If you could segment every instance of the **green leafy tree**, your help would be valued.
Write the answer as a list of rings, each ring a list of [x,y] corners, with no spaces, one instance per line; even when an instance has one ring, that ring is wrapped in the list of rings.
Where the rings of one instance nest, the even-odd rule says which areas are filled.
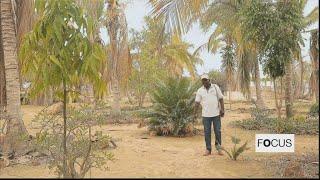
[[[79,83],[81,78],[90,80],[96,87],[103,87],[103,82],[98,70],[100,66],[101,61],[105,58],[103,52],[102,47],[98,44],[90,43],[87,32],[88,23],[82,11],[74,0],[63,0],[59,1],[53,0],[37,0],[35,3],[36,10],[40,18],[36,23],[33,31],[27,34],[23,41],[20,53],[21,58],[22,72],[27,75],[32,79],[31,89],[33,95],[50,87],[53,87],[57,93],[63,93],[63,137],[63,151],[65,155],[63,161],[63,166],[64,170],[63,177],[67,176],[66,172],[67,160],[66,161],[67,147],[66,135],[67,127],[67,97],[68,93],[72,92],[72,88]]]
[[[299,43],[303,43],[301,35],[301,32],[303,28],[303,3],[299,1],[278,1],[274,3],[269,2],[265,3],[260,1],[252,1],[242,12],[242,30],[246,32],[246,39],[255,43],[259,52],[262,57],[260,59],[264,68],[264,72],[274,78],[285,76],[285,92],[286,114],[288,118],[293,116],[293,112],[292,107],[293,107],[292,80],[292,60],[295,56],[295,54],[300,48]]]

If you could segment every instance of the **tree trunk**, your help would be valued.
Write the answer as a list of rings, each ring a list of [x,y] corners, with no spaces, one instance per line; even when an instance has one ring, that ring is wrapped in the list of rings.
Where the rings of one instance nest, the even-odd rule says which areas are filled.
[[[314,77],[314,90],[316,97],[316,102],[319,103],[319,47],[318,42],[319,34],[318,30],[316,30],[311,33],[311,40],[310,49],[312,64],[312,69]]]
[[[63,126],[64,130],[63,135],[63,177],[66,178],[67,174],[67,143],[66,139],[67,123],[66,124],[67,118],[67,89],[65,79],[63,82]]]
[[[262,108],[264,108],[264,104],[261,91],[261,82],[260,75],[259,62],[257,58],[254,63],[255,63],[255,82],[256,94],[257,100],[256,104],[257,102],[257,107],[261,109]]]
[[[6,105],[6,101],[5,86],[5,69],[4,62],[3,51],[2,42],[2,38],[1,29],[0,31],[0,115],[2,114]],[[1,17],[0,19],[0,27],[1,25]]]
[[[120,99],[121,101],[120,95],[119,82],[117,78],[113,78],[112,83],[112,92],[113,98],[111,108],[112,106],[112,113],[116,116],[120,115],[121,114]]]
[[[310,101],[314,96],[315,82],[314,76],[314,72],[312,72],[309,79],[309,83],[308,94],[307,96]]]
[[[275,97],[275,101],[277,112],[278,117],[280,120],[281,116],[281,108],[282,104],[279,105],[278,99],[277,92],[276,80],[274,79],[273,78],[274,93]],[[281,104],[281,99],[280,102]]]
[[[230,112],[232,108],[231,106],[232,102],[231,104],[231,89],[229,84],[229,102]]]
[[[94,103],[95,100],[94,96],[94,92],[93,85],[89,83],[81,83],[80,88],[80,93],[83,98],[81,100],[82,102],[87,103]]]
[[[131,95],[130,91],[127,91],[127,95],[129,103],[132,105],[134,105],[134,100],[131,96]]]
[[[304,83],[303,85],[304,70],[304,63],[302,58],[301,56],[299,61],[300,63],[300,78],[299,89],[297,97],[300,98],[302,98],[304,94],[303,95],[303,91]]]
[[[140,108],[143,107],[144,100],[146,96],[146,92],[144,92],[140,94],[139,100],[139,104],[138,105]]]
[[[24,146],[25,144],[21,137],[27,134],[27,131],[24,124],[22,120],[21,108],[20,99],[20,93],[19,74],[18,70],[17,47],[17,43],[14,18],[12,7],[11,0],[0,0],[1,18],[1,31],[3,47],[3,53],[5,70],[6,88],[6,103],[7,101],[6,113],[9,119],[8,120],[6,135],[5,148],[6,153],[13,152],[17,155],[21,155],[26,149]]]
[[[285,72],[286,70],[285,77],[285,95],[286,113],[286,117],[289,118],[293,116],[293,103],[292,86],[292,66],[291,61],[286,64],[286,67]]]
[[[128,45],[127,34],[128,36],[127,29],[127,25],[126,18],[124,12],[123,6],[121,6],[118,0],[108,0],[108,6],[107,21],[106,25],[110,41],[111,50],[110,55],[111,56],[109,64],[110,73],[109,75],[111,79],[111,86],[113,98],[112,105],[112,111],[115,115],[119,115],[121,113],[120,102],[121,97],[120,94],[120,88],[127,81],[129,72],[131,65],[131,61],[129,53],[130,53]]]

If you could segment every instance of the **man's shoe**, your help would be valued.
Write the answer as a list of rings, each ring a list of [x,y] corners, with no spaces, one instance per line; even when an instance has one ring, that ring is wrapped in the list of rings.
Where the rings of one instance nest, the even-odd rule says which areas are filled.
[[[203,156],[207,156],[211,154],[211,152],[207,150],[206,151],[203,155]]]

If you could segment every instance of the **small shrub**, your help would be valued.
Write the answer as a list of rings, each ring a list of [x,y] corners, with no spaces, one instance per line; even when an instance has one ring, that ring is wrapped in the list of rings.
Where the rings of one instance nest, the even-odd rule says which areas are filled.
[[[43,111],[34,118],[34,123],[39,125],[41,131],[36,134],[36,137],[33,143],[34,147],[38,152],[46,154],[50,157],[48,165],[50,169],[54,169],[58,176],[61,177],[64,171],[63,168],[63,157],[66,156],[67,162],[67,177],[74,178],[83,178],[92,167],[103,168],[108,160],[113,160],[113,154],[107,151],[110,142],[112,142],[111,137],[107,135],[103,135],[101,131],[97,131],[93,132],[91,127],[95,124],[100,123],[103,118],[94,108],[88,106],[84,106],[78,109],[71,108],[68,112],[67,117],[67,155],[63,154],[62,148],[63,132],[63,119],[60,114],[50,114],[45,111]]]
[[[319,116],[319,105],[320,104],[316,103],[312,105],[309,111],[309,115],[312,116]]]
[[[231,123],[232,126],[239,127],[248,130],[260,130],[269,132],[274,133],[284,133],[295,134],[299,135],[302,134],[315,135],[319,134],[319,117],[317,116],[306,116],[308,117],[298,116],[293,118],[287,119],[283,118],[281,119],[270,117],[270,113],[266,110],[261,110],[254,108],[253,108],[251,112],[251,118]]]
[[[232,137],[231,139],[233,144],[234,144],[233,148],[229,151],[222,147],[221,146],[221,150],[225,151],[229,157],[231,159],[236,161],[238,157],[239,155],[240,157],[240,154],[249,149],[247,146],[247,142],[246,142],[242,145],[239,147],[237,147],[238,143],[239,145],[241,140],[235,137]]]
[[[168,80],[158,83],[154,91],[151,95],[153,105],[145,115],[149,120],[148,126],[150,131],[155,131],[157,135],[167,135],[182,136],[192,134],[194,129],[192,125],[194,118],[194,95],[193,95],[196,90],[196,86],[192,85],[188,79],[184,78],[179,79],[169,78]]]

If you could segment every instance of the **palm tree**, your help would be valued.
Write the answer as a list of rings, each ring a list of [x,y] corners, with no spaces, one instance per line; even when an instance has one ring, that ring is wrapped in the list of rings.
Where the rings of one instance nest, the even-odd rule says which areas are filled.
[[[241,28],[241,20],[239,14],[239,12],[247,6],[249,2],[247,1],[242,2],[240,1],[216,1],[209,6],[209,7],[203,14],[200,20],[202,28],[206,31],[214,24],[217,24],[216,30],[212,34],[209,39],[218,39],[219,35],[223,34],[227,34],[236,44],[236,56],[239,61],[245,61],[243,62],[239,62],[238,72],[239,70],[239,81],[236,82],[241,82],[240,87],[242,92],[250,98],[251,95],[250,90],[250,83],[251,79],[250,74],[252,68],[253,72],[253,79],[255,83],[256,93],[257,98],[256,103],[259,108],[263,108],[264,104],[261,91],[261,87],[260,72],[257,49],[253,43],[249,42],[244,39],[244,32]],[[210,40],[208,44],[210,47]]]
[[[161,20],[158,22],[165,22],[163,30],[168,30],[172,34],[176,34],[180,35],[188,31],[196,20],[198,20],[203,10],[205,10],[209,4],[210,0],[199,0],[195,1],[185,0],[149,0],[149,2],[153,8],[151,13],[156,19]]]
[[[196,77],[196,73],[195,65],[203,62],[202,61],[199,57],[197,53],[191,54],[187,51],[191,46],[191,45],[187,43],[182,41],[180,37],[178,35],[174,35],[169,42],[162,47],[162,54],[158,54],[160,55],[160,59],[164,59],[164,66],[169,69],[170,74],[180,76],[183,74],[183,69],[187,69],[193,79]]]
[[[2,49],[0,49],[2,57],[2,69],[4,67],[5,81],[6,109],[6,113],[9,119],[8,118],[5,146],[5,152],[16,152],[19,156],[25,148],[23,146],[23,141],[19,138],[28,133],[22,120],[20,100],[20,90],[19,75],[17,53],[17,41],[16,34],[15,19],[12,1],[10,0],[2,0],[0,3],[1,15],[1,26],[0,24],[1,32],[1,45]]]
[[[314,23],[318,22],[319,16],[319,7],[317,6],[311,10],[309,14],[305,15],[303,20],[304,26],[304,31],[301,33],[311,33],[317,29],[314,29],[307,31],[311,25],[314,25]],[[301,98],[303,98],[303,83],[304,71],[305,71],[303,58],[301,55],[301,49],[299,49],[296,53],[296,59],[299,63],[300,69],[300,79],[298,83],[297,84],[297,89],[294,97]],[[303,0],[302,3],[303,9],[306,9],[307,2],[310,2],[307,0]],[[310,47],[312,48],[311,45]]]
[[[158,79],[163,79],[167,76],[180,77],[183,75],[183,71],[186,70],[191,74],[191,78],[195,78],[196,74],[195,65],[202,62],[197,53],[191,53],[187,50],[192,47],[192,45],[182,40],[180,36],[176,34],[171,36],[166,32],[162,34],[161,24],[156,20],[146,17],[145,19],[146,25],[142,31],[140,32],[131,31],[132,34],[130,42],[131,50],[135,53],[132,53],[134,58],[133,67],[133,72],[130,76],[130,84],[139,102],[139,106],[142,106],[145,95],[152,92]]]
[[[17,39],[17,44],[18,50],[23,34],[31,29],[32,23],[33,5],[34,1],[32,0],[22,0],[24,1],[18,0],[14,0],[16,1],[11,1],[12,5],[12,6],[14,10],[12,11],[15,24],[15,28]],[[2,39],[0,39],[0,91],[0,114],[6,105],[5,84],[5,73],[3,56],[2,43]],[[1,34],[1,30],[0,33],[0,37],[2,37]],[[20,75],[20,80],[22,79]],[[0,23],[1,25],[1,21],[0,19]]]
[[[312,66],[313,87],[313,89],[314,93],[315,91],[316,99],[317,104],[319,101],[319,43],[318,45],[319,32],[318,30],[314,30],[311,32],[310,47],[310,51]]]
[[[214,23],[218,25],[216,29],[210,37],[209,42],[205,44],[212,52],[214,48],[219,48],[218,44],[216,40],[219,35],[228,33],[237,45],[237,60],[243,60],[243,54],[248,42],[244,42],[243,36],[241,34],[240,23],[238,13],[241,8],[249,2],[241,2],[229,0],[225,1],[216,1],[212,2],[205,0],[188,2],[183,0],[179,1],[175,0],[166,1],[162,0],[149,0],[150,4],[154,7],[151,13],[156,17],[165,20],[165,27],[173,32],[182,33],[186,31],[191,27],[192,23],[199,19],[201,20],[201,25],[204,30],[208,30]],[[262,108],[264,105],[261,93],[259,64],[258,63],[258,58],[255,58],[256,63],[253,67],[255,70],[256,93],[257,97],[257,105]],[[241,78],[249,78],[241,80],[248,83],[241,90],[247,94],[251,94],[247,91],[249,91],[250,75],[240,76]],[[242,71],[247,73],[248,69]],[[249,66],[239,66],[244,68]],[[255,50],[251,48],[247,48],[249,52],[249,49]]]
[[[4,108],[6,105],[5,84],[5,74],[4,59],[3,55],[2,38],[2,32],[0,29],[0,117],[4,110]],[[0,19],[0,27],[1,25],[1,17]]]
[[[118,116],[121,112],[120,103],[121,98],[120,93],[121,93],[120,89],[122,85],[125,85],[127,80],[130,73],[131,61],[127,36],[128,36],[126,19],[124,11],[124,5],[119,3],[119,0],[107,0],[106,26],[108,33],[110,41],[110,55],[108,59],[108,69],[110,69],[109,74],[111,89],[113,97],[112,108],[114,114]]]

